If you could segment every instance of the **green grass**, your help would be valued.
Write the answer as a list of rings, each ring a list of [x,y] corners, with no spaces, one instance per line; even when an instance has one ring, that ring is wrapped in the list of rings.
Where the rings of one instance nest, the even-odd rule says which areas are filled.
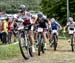
[[[21,55],[20,51],[19,46],[18,44],[15,44],[11,43],[13,44],[1,45],[0,44],[0,59],[2,60],[6,59],[10,59],[18,57],[22,56]],[[61,32],[59,35],[59,38],[60,39],[64,40],[64,38],[60,38],[61,37],[63,37],[63,35]],[[66,40],[67,40],[69,36],[68,35],[67,33],[64,34],[66,38]],[[1,41],[0,43],[1,44]]]
[[[10,59],[15,57],[19,57],[21,53],[20,52],[18,44],[9,44],[7,45],[0,45],[0,59]]]
[[[59,34],[59,39],[65,39],[66,39],[66,40],[70,38],[69,34],[68,33],[68,32],[65,33],[61,32]],[[60,38],[60,37],[61,37],[62,38]]]

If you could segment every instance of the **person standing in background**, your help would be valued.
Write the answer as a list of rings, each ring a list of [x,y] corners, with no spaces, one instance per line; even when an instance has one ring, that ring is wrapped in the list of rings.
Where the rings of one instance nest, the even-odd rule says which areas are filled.
[[[0,21],[0,38],[2,42],[2,35],[3,31],[2,33],[3,27],[2,26],[3,24],[1,18]]]
[[[7,40],[8,30],[8,22],[6,18],[1,20],[3,21],[3,36],[2,34],[3,38],[2,36],[3,44],[7,44]]]
[[[13,26],[13,18],[12,17],[8,17],[7,22],[8,20],[8,42],[10,45],[11,41],[12,34]]]

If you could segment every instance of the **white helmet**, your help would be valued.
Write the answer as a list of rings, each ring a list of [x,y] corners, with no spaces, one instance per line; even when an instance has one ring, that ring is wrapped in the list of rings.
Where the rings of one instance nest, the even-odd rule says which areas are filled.
[[[24,5],[20,5],[19,10],[20,11],[25,11],[26,10],[26,6]]]
[[[45,15],[43,15],[43,18],[47,19],[47,16]]]
[[[73,19],[74,18],[70,17],[69,16],[68,21],[73,21]]]

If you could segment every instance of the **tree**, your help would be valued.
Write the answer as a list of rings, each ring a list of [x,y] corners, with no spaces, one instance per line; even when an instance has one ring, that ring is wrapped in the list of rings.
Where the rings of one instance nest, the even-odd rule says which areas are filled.
[[[66,5],[67,1],[65,0],[42,0],[41,3],[42,11],[49,17],[59,17],[59,20],[60,24],[65,25],[67,20],[66,17],[67,19],[67,3]],[[75,16],[75,11],[74,13],[75,7],[75,0],[70,0],[70,4],[69,2],[70,6],[70,16]]]
[[[39,4],[41,0],[0,0],[0,11],[4,11],[8,13],[14,13],[18,11],[18,7],[22,4],[26,5],[26,6],[29,10],[33,10],[37,11],[40,10],[40,5]]]

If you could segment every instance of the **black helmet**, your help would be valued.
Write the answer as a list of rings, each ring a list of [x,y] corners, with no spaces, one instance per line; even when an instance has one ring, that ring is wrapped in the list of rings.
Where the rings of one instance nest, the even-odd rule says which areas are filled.
[[[43,17],[43,13],[39,12],[41,13],[39,13],[36,15],[40,18],[41,17]]]
[[[20,12],[21,10],[21,12],[26,10],[26,6],[24,5],[20,5],[19,10]]]

